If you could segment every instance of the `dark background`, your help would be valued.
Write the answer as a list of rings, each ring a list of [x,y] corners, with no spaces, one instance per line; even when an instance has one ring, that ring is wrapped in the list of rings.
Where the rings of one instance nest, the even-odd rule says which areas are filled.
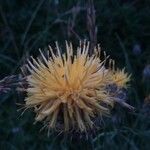
[[[116,60],[116,65],[120,68],[125,67],[128,72],[132,74],[132,79],[128,90],[129,96],[128,103],[135,107],[136,111],[132,112],[127,109],[118,108],[113,112],[111,117],[105,121],[105,127],[98,131],[94,137],[87,139],[80,136],[76,139],[71,135],[68,137],[53,133],[47,138],[47,131],[38,132],[43,125],[39,123],[33,126],[34,118],[34,114],[30,111],[25,112],[23,116],[17,111],[20,107],[15,104],[18,103],[23,103],[24,96],[12,90],[9,93],[0,93],[0,149],[5,150],[44,149],[61,149],[65,150],[70,149],[93,149],[97,150],[102,149],[117,149],[146,150],[150,149],[150,121],[149,123],[150,115],[150,43],[150,0],[97,0],[93,1],[71,0],[0,0],[0,79],[13,74],[16,75],[20,73],[20,67],[25,63],[27,58],[31,55],[38,56],[39,53],[38,48],[47,49],[49,43],[53,46],[55,41],[58,41],[63,50],[65,40],[72,41],[74,46],[77,46],[79,41],[85,39],[91,41],[91,49],[96,43],[100,43],[102,49],[114,59]]]

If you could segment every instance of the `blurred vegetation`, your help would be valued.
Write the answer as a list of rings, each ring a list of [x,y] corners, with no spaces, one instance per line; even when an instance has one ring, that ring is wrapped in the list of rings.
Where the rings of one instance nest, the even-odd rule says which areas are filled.
[[[0,80],[6,76],[20,73],[20,66],[22,66],[30,55],[38,56],[38,48],[47,49],[49,43],[53,46],[55,41],[58,41],[63,49],[65,40],[72,41],[76,47],[80,39],[81,40],[86,39],[92,42],[91,49],[97,42],[101,44],[101,48],[114,59],[116,60],[116,66],[121,68],[125,67],[128,72],[132,74],[132,81],[130,86],[128,103],[136,108],[136,112],[131,112],[126,109],[120,109],[114,114],[116,118],[108,118],[105,122],[105,127],[100,130],[93,138],[86,138],[61,135],[54,133],[47,137],[46,131],[39,132],[42,126],[40,123],[33,125],[34,119],[34,114],[28,110],[23,116],[20,116],[21,112],[16,111],[20,108],[15,103],[23,103],[24,95],[18,94],[14,91],[4,94],[0,94],[0,150],[22,150],[26,149],[31,150],[37,149],[41,150],[60,149],[64,150],[71,149],[93,149],[97,150],[102,149],[117,149],[146,150],[150,149],[150,92],[150,62],[150,8],[149,10],[150,0],[95,0],[94,2],[90,1],[74,0],[40,0],[36,1],[18,0],[0,0]],[[117,120],[121,118],[120,122]]]

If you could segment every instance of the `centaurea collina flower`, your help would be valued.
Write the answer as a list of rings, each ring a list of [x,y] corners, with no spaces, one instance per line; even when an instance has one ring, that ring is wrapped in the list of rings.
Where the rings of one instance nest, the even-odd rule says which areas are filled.
[[[104,54],[105,57],[103,61],[100,58],[100,49],[99,44],[95,50],[95,54],[89,56],[89,44],[91,43],[85,41],[83,45],[80,41],[80,45],[77,49],[75,54],[73,47],[71,43],[66,42],[66,53],[61,54],[59,46],[56,41],[56,48],[57,52],[55,53],[53,49],[49,45],[49,50],[47,51],[47,55],[45,55],[40,51],[41,56],[37,59],[31,58],[26,65],[30,75],[26,75],[28,86],[26,90],[27,94],[25,101],[26,108],[33,108],[36,113],[35,121],[44,121],[49,129],[60,129],[64,131],[74,130],[77,131],[85,132],[89,129],[91,129],[95,126],[93,119],[105,115],[109,115],[110,109],[114,107],[116,97],[112,95],[109,91],[111,89],[111,85],[115,84],[117,88],[121,88],[126,87],[126,84],[129,80],[129,76],[124,73],[124,71],[115,71],[111,66],[111,60],[108,69],[106,69],[105,65],[109,58]]]

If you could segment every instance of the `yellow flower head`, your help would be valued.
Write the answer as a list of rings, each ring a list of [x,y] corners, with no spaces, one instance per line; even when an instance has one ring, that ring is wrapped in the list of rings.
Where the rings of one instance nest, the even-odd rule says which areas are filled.
[[[112,71],[112,82],[116,84],[119,88],[126,88],[127,87],[127,83],[130,81],[130,77],[132,76],[128,75],[128,73],[125,73],[125,69],[119,70],[118,68],[116,71]]]
[[[107,58],[105,58],[102,62],[98,54],[94,54],[91,56],[88,55],[89,49],[89,42],[85,42],[78,47],[75,55],[71,42],[69,45],[66,41],[66,53],[61,54],[60,49],[56,42],[56,46],[57,54],[55,54],[53,49],[50,46],[46,56],[40,51],[42,59],[40,58],[35,59],[31,56],[31,60],[28,60],[27,68],[30,73],[27,77],[28,87],[26,90],[27,92],[27,96],[25,100],[27,108],[33,108],[36,113],[35,121],[44,121],[49,129],[55,128],[56,129],[60,129],[64,131],[74,130],[79,131],[77,130],[86,132],[89,129],[93,128],[94,125],[93,120],[96,117],[108,114],[110,108],[109,106],[113,107],[114,103],[109,94],[106,90],[107,85],[112,82],[111,75],[109,69],[106,69],[104,65]],[[124,79],[123,83],[117,81],[123,73],[121,72],[113,75],[116,82],[120,87],[127,80]],[[99,47],[95,50],[99,51],[101,49]]]

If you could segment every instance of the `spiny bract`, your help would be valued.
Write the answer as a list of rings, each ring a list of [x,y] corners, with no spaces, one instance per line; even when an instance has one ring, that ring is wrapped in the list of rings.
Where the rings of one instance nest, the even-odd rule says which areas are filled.
[[[40,51],[42,57],[35,59],[32,56],[26,65],[26,67],[30,73],[26,76],[28,85],[27,90],[27,96],[25,100],[27,108],[33,108],[36,113],[35,121],[44,121],[49,129],[60,129],[64,131],[74,130],[76,131],[85,132],[89,129],[92,129],[94,126],[94,118],[109,114],[110,108],[114,106],[115,98],[111,96],[107,90],[107,85],[111,84],[115,84],[122,87],[126,86],[125,84],[129,81],[129,77],[122,71],[116,72],[111,68],[112,61],[108,61],[110,62],[108,69],[105,68],[105,64],[108,59],[104,53],[105,57],[103,61],[100,58],[100,49],[99,44],[95,50],[96,54],[89,56],[89,47],[90,43],[85,41],[83,45],[80,41],[80,46],[74,51],[71,43],[66,42],[66,53],[62,54],[58,45],[56,41],[56,46],[57,54],[49,45],[49,49],[46,56]],[[119,81],[123,78],[123,82]]]

